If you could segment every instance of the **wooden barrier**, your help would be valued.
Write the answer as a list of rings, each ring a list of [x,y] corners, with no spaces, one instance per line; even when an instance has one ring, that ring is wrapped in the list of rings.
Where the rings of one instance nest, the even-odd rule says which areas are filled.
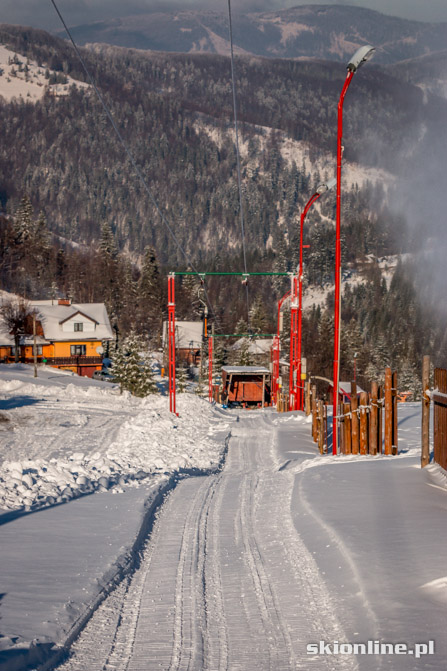
[[[397,372],[393,372],[392,375],[392,454],[397,456],[398,450],[398,391]]]
[[[351,454],[359,454],[359,419],[357,410],[358,408],[358,401],[356,383],[352,381],[351,386],[351,412],[352,416],[351,421]]]
[[[361,392],[358,399],[357,389],[355,382],[351,382],[351,396],[350,403],[345,403],[341,405],[339,420],[340,428],[340,454],[347,454],[374,455],[382,453],[382,424],[383,406],[385,406],[385,454],[397,454],[398,449],[397,434],[398,425],[397,418],[397,374],[388,368],[385,377],[385,391],[374,381],[371,387],[371,393]],[[315,398],[315,387],[312,387],[312,438],[318,445],[321,454],[327,450],[327,406]],[[446,408],[445,431],[447,445],[447,370],[446,373],[446,383],[445,404]]]
[[[360,454],[365,455],[369,453],[368,446],[368,395],[365,391],[360,394],[359,431],[359,436]]]
[[[348,403],[344,403],[342,407],[343,407],[343,429],[342,433],[343,437],[343,444],[342,449],[344,454],[352,454],[352,448],[351,425],[352,422],[351,417],[351,405]]]
[[[434,389],[432,396],[434,407],[434,461],[444,469],[447,469],[447,370],[436,368],[434,372]]]
[[[392,398],[392,377],[391,368],[387,367],[385,373],[385,449],[384,451],[385,455],[392,455],[392,450],[393,429],[392,412],[393,407]]]
[[[378,399],[378,382],[373,382],[371,386],[370,406],[371,406],[370,414],[370,418],[369,447],[369,453],[373,455],[377,455],[378,439],[378,414],[379,410]]]

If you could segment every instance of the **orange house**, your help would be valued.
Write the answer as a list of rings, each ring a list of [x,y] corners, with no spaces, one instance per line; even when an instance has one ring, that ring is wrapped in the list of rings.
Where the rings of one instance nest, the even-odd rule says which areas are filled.
[[[114,338],[105,306],[101,303],[81,304],[71,304],[69,300],[61,299],[57,301],[30,301],[30,308],[37,311],[36,328],[37,362],[72,371],[80,375],[91,377],[94,371],[102,368],[103,343]],[[20,350],[20,362],[33,363],[33,349],[32,320],[30,320],[26,335],[22,336]],[[14,342],[10,335],[11,343],[9,347],[4,338],[0,340],[0,360],[14,361]]]

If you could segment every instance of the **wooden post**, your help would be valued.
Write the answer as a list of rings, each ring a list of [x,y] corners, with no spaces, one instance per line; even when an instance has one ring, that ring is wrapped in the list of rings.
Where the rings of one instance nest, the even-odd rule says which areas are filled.
[[[398,382],[397,373],[396,371],[392,373],[392,415],[393,419],[392,424],[392,454],[397,456],[398,452]]]
[[[349,403],[344,403],[342,407],[343,407],[343,414],[344,416],[343,420],[344,424],[343,427],[344,429],[343,434],[343,444],[344,454],[351,454],[352,450],[351,439],[351,420],[350,413],[351,407]]]
[[[373,455],[377,455],[378,433],[378,382],[372,382],[371,389],[371,400],[370,421],[369,444],[369,453]]]
[[[384,402],[384,391],[383,386],[379,386],[378,401],[378,431],[377,435],[378,445],[378,453],[381,454],[383,453],[383,424]]]
[[[317,442],[317,428],[316,424],[317,412],[316,387],[316,385],[312,385],[312,398],[311,402],[312,412],[312,435],[314,442]]]
[[[392,407],[392,377],[391,368],[387,367],[385,373],[385,449],[384,451],[385,455],[392,455],[393,424]]]
[[[351,430],[352,450],[352,454],[359,454],[359,418],[357,413],[358,403],[356,384],[355,382],[351,382],[351,411],[352,415],[351,422]]]
[[[309,378],[306,382],[305,393],[305,408],[306,416],[309,416],[311,413],[311,383]]]
[[[430,423],[430,397],[427,393],[430,387],[430,357],[426,354],[423,358],[422,379],[422,437],[421,468],[423,468],[429,463],[430,455],[429,437]]]
[[[360,431],[360,454],[364,455],[368,454],[368,419],[367,412],[368,396],[366,392],[362,392],[360,395],[360,415],[359,419]]]
[[[324,421],[323,412],[324,414],[323,405],[323,401],[319,400],[317,403],[317,412],[318,418],[317,416],[318,436],[318,446],[320,454],[323,454],[324,448]]]

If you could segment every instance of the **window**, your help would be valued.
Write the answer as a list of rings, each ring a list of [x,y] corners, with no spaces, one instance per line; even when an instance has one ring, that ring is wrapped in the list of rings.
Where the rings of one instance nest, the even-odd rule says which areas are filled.
[[[70,346],[71,356],[82,356],[86,355],[86,345],[72,345]]]
[[[36,355],[38,356],[42,356],[43,352],[43,349],[41,345],[36,345],[35,349],[36,351]],[[34,347],[33,345],[32,350],[33,356],[34,354]]]
[[[74,322],[74,331],[77,332],[82,332],[83,330],[83,323]]]

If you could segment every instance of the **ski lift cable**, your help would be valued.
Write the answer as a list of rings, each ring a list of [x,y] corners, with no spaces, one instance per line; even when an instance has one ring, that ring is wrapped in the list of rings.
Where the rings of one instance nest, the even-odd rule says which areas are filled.
[[[199,275],[200,274],[191,259],[189,255],[182,246],[169,223],[158,204],[140,170],[132,153],[122,135],[103,96],[99,90],[84,60],[72,35],[55,1],[56,0],[50,0],[73,46],[77,56],[112,126],[115,133],[135,171],[142,186],[160,217],[161,221],[167,229],[172,239],[189,266]],[[206,287],[204,285],[204,292],[211,311],[214,317],[216,325],[220,323],[210,300]]]
[[[230,45],[232,90],[234,121],[236,155],[239,201],[240,219],[244,265],[244,270],[247,274],[246,248],[245,241],[245,229],[243,212],[242,189],[239,143],[237,112],[237,105],[235,79],[234,57],[233,40],[231,0],[228,0],[229,29]],[[250,328],[250,317],[249,300],[248,283],[245,281],[247,309],[247,323]]]

